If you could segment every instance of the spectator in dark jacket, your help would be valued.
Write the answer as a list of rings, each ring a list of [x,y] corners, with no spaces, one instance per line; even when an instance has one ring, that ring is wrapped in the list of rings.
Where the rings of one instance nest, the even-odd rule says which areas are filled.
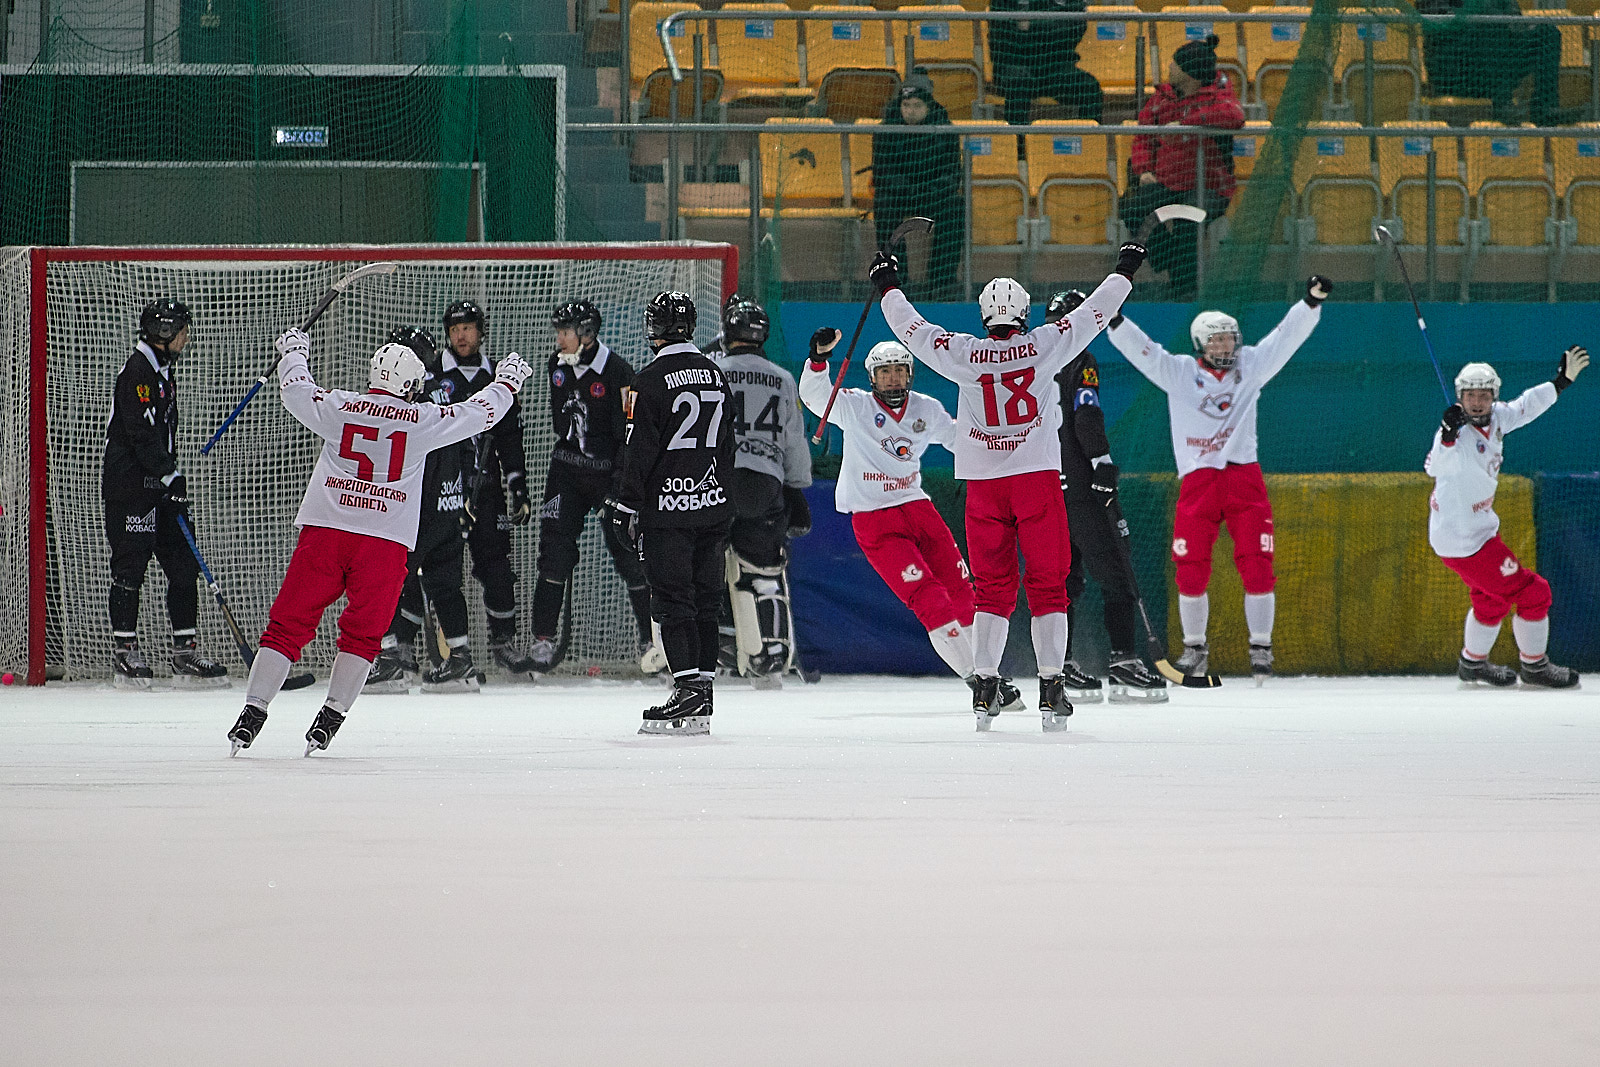
[[[1458,22],[1443,24],[1425,22],[1423,26],[1423,48],[1430,89],[1435,94],[1491,98],[1496,121],[1517,125],[1521,119],[1512,102],[1513,92],[1530,75],[1533,80],[1529,111],[1535,126],[1561,125],[1578,117],[1559,110],[1560,32],[1556,26]],[[1522,13],[1514,0],[1418,0],[1417,11],[1423,14],[1445,14],[1518,15]]]
[[[1198,204],[1214,217],[1223,214],[1235,191],[1231,136],[1223,135],[1141,135],[1135,138],[1131,154],[1130,185],[1118,208],[1123,223],[1136,232],[1143,220],[1157,207],[1175,203]],[[1140,125],[1190,125],[1236,130],[1244,125],[1244,114],[1226,78],[1217,75],[1215,47],[1219,40],[1215,35],[1185,44],[1174,52],[1166,83],[1158,85],[1138,117]],[[1175,222],[1170,229],[1158,228],[1147,243],[1151,267],[1167,272],[1172,299],[1191,299],[1196,288],[1196,224]],[[1205,170],[1204,197],[1198,198],[1197,173],[1203,157]]]
[[[1095,77],[1078,68],[1077,45],[1085,33],[1087,22],[1075,20],[1030,21],[996,21],[989,25],[989,47],[996,85],[1005,99],[1004,118],[1009,125],[1027,124],[1032,100],[1037,97],[1051,98],[1063,106],[1075,106],[1080,119],[1100,121],[1104,92]],[[1087,0],[991,0],[991,11],[1084,12]]]
[[[879,247],[885,246],[897,225],[910,216],[925,216],[935,221],[926,285],[921,298],[934,300],[952,294],[959,274],[965,229],[964,168],[959,137],[951,136],[923,135],[878,136],[873,139],[872,159],[876,232]],[[933,98],[931,82],[924,73],[913,73],[885,108],[883,125],[951,126],[947,110]]]

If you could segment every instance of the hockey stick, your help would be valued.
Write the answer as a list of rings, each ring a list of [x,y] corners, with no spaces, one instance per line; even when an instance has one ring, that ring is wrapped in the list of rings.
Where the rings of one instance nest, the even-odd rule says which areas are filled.
[[[1214,688],[1222,684],[1219,676],[1213,673],[1200,677],[1190,676],[1180,671],[1169,662],[1165,649],[1155,633],[1138,587],[1138,582],[1131,555],[1131,531],[1117,501],[1113,500],[1106,507],[1107,520],[1119,545],[1119,556],[1146,630],[1149,653],[1159,673],[1173,684],[1189,688]]]
[[[338,281],[326,292],[299,328],[307,332],[338,296],[345,292],[356,282],[367,277],[392,274],[398,269],[398,264],[393,262],[382,262],[369,264],[357,269]],[[277,365],[278,359],[275,355],[253,385],[200,450],[200,455],[206,455],[264,385]]]
[[[255,653],[220,590],[219,585],[202,556],[188,520],[180,513],[176,518],[180,528],[206,580],[208,588],[213,595],[223,616],[226,625],[247,668],[253,668]],[[316,680],[311,672],[288,675],[281,688],[285,690],[293,690],[310,686]]]
[[[817,430],[812,438],[812,445],[821,444],[828,424],[828,419],[863,329],[872,309],[879,302],[880,296],[874,292],[866,301],[824,410]],[[930,233],[934,226],[934,221],[926,217],[914,216],[900,223],[893,232],[887,244],[879,250],[889,252],[904,241],[907,235],[914,232]]]
[[[1392,252],[1401,272],[1402,278],[1413,306],[1417,324],[1443,393],[1448,405],[1456,402],[1446,385],[1442,370],[1435,354],[1413,285],[1397,244],[1391,232],[1387,227],[1380,224],[1374,227],[1374,235],[1378,242]]]
[[[1135,239],[1137,243],[1144,245],[1157,226],[1175,220],[1181,220],[1199,224],[1208,217],[1204,209],[1195,206],[1183,204],[1168,204],[1155,208],[1143,221]]]

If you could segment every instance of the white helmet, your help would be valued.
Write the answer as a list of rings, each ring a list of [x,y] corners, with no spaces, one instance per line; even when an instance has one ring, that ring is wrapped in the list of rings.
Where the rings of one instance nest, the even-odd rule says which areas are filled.
[[[368,384],[369,391],[379,391],[408,400],[414,400],[422,394],[425,371],[423,363],[409,346],[396,343],[388,343],[379,348],[371,360]]]
[[[1454,383],[1458,399],[1462,391],[1469,389],[1489,389],[1494,399],[1498,399],[1501,383],[1501,379],[1491,365],[1481,362],[1473,362],[1465,365],[1457,374]]]
[[[1203,357],[1214,366],[1221,370],[1231,369],[1236,364],[1238,348],[1242,341],[1239,325],[1236,319],[1220,311],[1210,310],[1201,313],[1193,320],[1190,330],[1196,356]],[[1213,338],[1223,334],[1231,335],[1234,340],[1234,351],[1226,356],[1209,357],[1205,355],[1207,343]]]
[[[914,372],[914,361],[909,349],[896,341],[884,341],[874,345],[865,358],[864,365],[873,392],[892,407],[898,407],[909,391],[909,384]],[[875,378],[876,371],[880,368],[902,364],[908,368],[907,387],[893,390],[882,390],[878,388]]]
[[[1011,325],[1020,330],[1026,330],[1030,309],[1030,295],[1015,279],[1001,277],[994,279],[985,286],[979,297],[980,314],[985,328],[992,331],[995,326]]]

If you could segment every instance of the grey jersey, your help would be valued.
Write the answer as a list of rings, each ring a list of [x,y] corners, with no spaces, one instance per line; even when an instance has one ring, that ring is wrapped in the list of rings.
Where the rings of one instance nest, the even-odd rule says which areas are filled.
[[[764,473],[793,488],[811,485],[811,460],[793,376],[756,352],[747,349],[732,353],[720,353],[713,356],[725,378],[733,399],[731,414],[736,444],[735,466]]]

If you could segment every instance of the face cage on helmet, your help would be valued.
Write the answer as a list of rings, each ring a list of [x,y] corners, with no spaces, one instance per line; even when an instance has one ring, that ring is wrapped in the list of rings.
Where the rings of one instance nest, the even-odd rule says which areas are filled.
[[[1242,344],[1242,337],[1237,331],[1221,330],[1208,335],[1201,343],[1199,356],[1206,362],[1217,369],[1225,371],[1233,369],[1238,361],[1239,350]],[[1234,343],[1232,351],[1227,356],[1215,357],[1207,354],[1205,350],[1210,341],[1220,336],[1232,336]]]
[[[873,394],[890,407],[899,407],[905,400],[909,394],[915,371],[914,362],[908,360],[881,363],[869,370],[869,382]],[[905,366],[908,370],[906,387],[896,390],[881,390],[876,383],[877,372],[892,366]]]
[[[1486,428],[1492,420],[1493,414],[1493,406],[1498,397],[1498,390],[1488,385],[1470,385],[1457,389],[1457,403],[1461,405],[1463,412],[1471,424],[1479,428]],[[1490,403],[1486,411],[1480,415],[1475,415],[1467,412],[1461,396],[1464,391],[1478,389],[1490,392]]]

